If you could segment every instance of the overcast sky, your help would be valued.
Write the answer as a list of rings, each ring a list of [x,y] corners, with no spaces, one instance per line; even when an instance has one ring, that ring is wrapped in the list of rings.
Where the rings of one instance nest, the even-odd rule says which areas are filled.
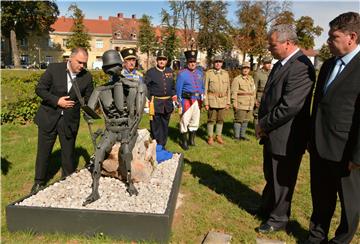
[[[61,0],[63,1],[57,1],[60,11],[60,15],[70,15],[67,11],[69,5],[76,2],[78,6],[85,14],[86,18],[95,19],[101,16],[106,19],[110,16],[116,16],[119,12],[124,13],[124,17],[130,17],[134,13],[138,19],[144,14],[152,16],[152,23],[156,25],[160,24],[160,14],[162,8],[168,9],[168,1],[143,1],[137,0],[127,1],[123,0],[113,1],[67,1]],[[340,14],[349,11],[360,12],[360,1],[314,1],[304,0],[302,1],[292,1],[292,11],[297,19],[302,16],[309,16],[313,18],[316,26],[317,25],[321,26],[324,30],[321,36],[315,39],[315,48],[320,48],[327,38],[328,24],[331,20]],[[235,13],[237,6],[237,1],[229,1],[228,14],[228,18],[232,24],[237,24]]]

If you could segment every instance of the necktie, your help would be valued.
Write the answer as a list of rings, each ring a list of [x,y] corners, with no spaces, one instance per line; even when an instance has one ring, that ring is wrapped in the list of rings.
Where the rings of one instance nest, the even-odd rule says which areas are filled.
[[[269,79],[267,80],[271,80],[281,68],[282,66],[282,65],[281,61],[278,61],[274,66],[271,74]]]
[[[325,93],[330,85],[336,78],[341,72],[345,64],[344,61],[340,58],[338,58],[331,74],[324,88],[324,93]]]

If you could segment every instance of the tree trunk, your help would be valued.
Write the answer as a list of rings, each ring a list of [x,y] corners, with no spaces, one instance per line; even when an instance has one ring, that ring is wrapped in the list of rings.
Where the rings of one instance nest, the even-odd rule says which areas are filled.
[[[13,61],[15,68],[20,68],[20,60],[18,48],[17,43],[16,34],[14,30],[11,30],[10,33],[10,39],[12,54]]]

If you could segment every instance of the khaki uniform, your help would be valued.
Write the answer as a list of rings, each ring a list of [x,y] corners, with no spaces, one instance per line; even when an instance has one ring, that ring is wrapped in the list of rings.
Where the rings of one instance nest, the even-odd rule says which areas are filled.
[[[246,76],[240,75],[233,80],[231,87],[231,97],[233,104],[233,105],[236,109],[252,111],[254,107],[256,94],[256,89],[255,84],[253,79],[250,75]]]
[[[208,115],[208,136],[211,137],[213,136],[213,131],[214,125],[216,122],[216,133],[217,137],[221,137],[224,119],[226,105],[230,106],[230,81],[228,72],[222,69],[218,71],[214,69],[211,69],[206,72],[205,77],[205,97],[204,102],[205,106],[209,106]],[[219,139],[222,144],[222,139]]]
[[[211,108],[225,108],[227,104],[230,105],[230,83],[229,76],[228,72],[222,69],[218,71],[211,69],[206,72],[205,79],[205,95],[204,106],[208,105]]]
[[[268,77],[270,73],[270,69],[269,71],[266,71],[262,69],[260,69],[254,73],[254,80],[256,88],[256,100],[260,106],[261,99],[264,91],[264,90]],[[254,119],[256,120],[258,116],[258,107],[255,107],[254,112]]]
[[[231,88],[231,98],[233,103],[234,109],[234,138],[237,140],[250,140],[246,136],[246,132],[248,121],[252,119],[252,112],[254,107],[256,94],[256,89],[253,78],[249,75],[245,76],[241,74],[235,78],[232,83]]]

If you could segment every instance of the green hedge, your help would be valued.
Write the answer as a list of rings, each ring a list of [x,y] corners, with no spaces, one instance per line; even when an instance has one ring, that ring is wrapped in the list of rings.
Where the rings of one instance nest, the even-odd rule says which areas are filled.
[[[1,124],[7,123],[20,124],[24,124],[28,123],[32,121],[38,109],[41,100],[35,93],[35,88],[39,80],[42,73],[34,73],[30,71],[26,71],[22,71],[23,72],[27,72],[29,75],[18,75],[19,73],[13,75],[11,74],[6,74],[2,73],[1,86],[2,93],[1,96]],[[95,85],[98,85],[106,83],[109,77],[101,71],[91,71]]]

